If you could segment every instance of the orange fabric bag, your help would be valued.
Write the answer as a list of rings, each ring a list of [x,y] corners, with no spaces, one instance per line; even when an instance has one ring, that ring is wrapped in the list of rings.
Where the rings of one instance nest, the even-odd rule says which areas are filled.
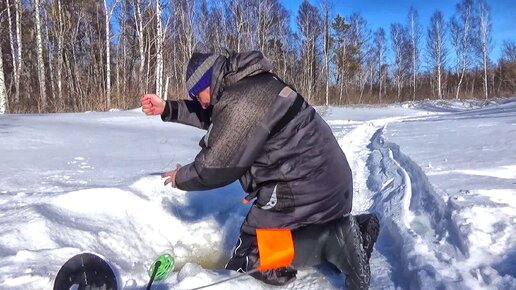
[[[288,266],[292,263],[295,254],[294,249],[294,245],[291,231],[288,229],[256,229],[256,233],[260,260],[260,264],[257,270],[263,271]]]

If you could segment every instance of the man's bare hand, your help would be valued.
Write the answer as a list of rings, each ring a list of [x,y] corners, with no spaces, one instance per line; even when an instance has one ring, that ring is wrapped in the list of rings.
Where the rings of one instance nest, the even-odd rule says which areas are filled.
[[[162,174],[162,178],[168,178],[164,181],[164,185],[166,186],[170,183],[173,188],[177,188],[176,179],[176,177],[177,171],[183,166],[179,164],[176,164],[176,170],[168,172],[166,172]]]
[[[165,106],[165,101],[161,99],[161,98],[154,94],[147,94],[141,97],[141,99],[142,111],[147,115],[159,115],[163,113]]]

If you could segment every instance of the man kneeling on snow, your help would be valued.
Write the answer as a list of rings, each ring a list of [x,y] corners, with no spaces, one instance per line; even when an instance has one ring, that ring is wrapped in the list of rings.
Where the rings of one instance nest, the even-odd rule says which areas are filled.
[[[206,129],[207,133],[200,142],[201,150],[193,163],[178,167],[175,171],[164,173],[165,183],[186,191],[206,190],[224,186],[238,180],[248,194],[245,198],[245,203],[254,200],[251,209],[242,225],[240,237],[226,268],[242,272],[249,272],[254,277],[268,284],[284,285],[294,280],[297,272],[293,267],[311,266],[329,261],[347,276],[346,282],[348,289],[367,289],[370,281],[369,259],[379,231],[378,219],[374,215],[351,216],[353,194],[351,170],[345,156],[334,137],[329,127],[313,108],[293,89],[272,72],[271,63],[259,52],[238,53],[222,49],[216,53],[208,54],[194,53],[187,66],[186,85],[191,100],[173,101],[164,101],[154,94],[144,95],[141,99],[143,113],[150,115],[160,115],[163,121],[176,122]],[[261,271],[253,270],[260,266],[260,257],[258,249],[257,232],[263,229],[283,229],[291,231],[295,255],[290,266]]]

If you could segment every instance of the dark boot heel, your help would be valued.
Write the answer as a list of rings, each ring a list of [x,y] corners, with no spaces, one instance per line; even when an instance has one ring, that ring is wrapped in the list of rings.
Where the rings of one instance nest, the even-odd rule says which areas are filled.
[[[368,261],[370,258],[379,234],[380,226],[378,217],[374,214],[365,214],[356,216],[356,219],[359,224],[361,235],[362,235],[364,252],[366,252],[367,257]]]

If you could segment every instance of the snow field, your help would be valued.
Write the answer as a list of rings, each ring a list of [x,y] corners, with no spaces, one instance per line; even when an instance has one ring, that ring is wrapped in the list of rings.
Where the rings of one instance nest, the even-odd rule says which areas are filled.
[[[176,257],[178,269],[158,289],[190,289],[239,275],[222,269],[237,239],[240,225],[248,210],[241,202],[244,195],[238,183],[207,192],[185,192],[162,186],[161,172],[175,168],[175,163],[190,163],[197,151],[202,131],[144,116],[137,110],[122,112],[28,116],[0,115],[0,241],[0,289],[50,289],[59,267],[73,255],[85,251],[99,253],[113,265],[123,289],[142,289],[146,283],[148,263],[159,253],[169,252]],[[516,135],[516,99],[491,104],[452,102],[425,102],[383,107],[328,108],[321,111],[346,155],[354,173],[354,213],[375,212],[381,217],[381,233],[371,260],[372,278],[371,289],[516,289],[516,148],[513,140]],[[343,289],[344,277],[328,265],[299,270],[297,280],[284,289]],[[248,277],[239,277],[208,289],[276,289]]]

